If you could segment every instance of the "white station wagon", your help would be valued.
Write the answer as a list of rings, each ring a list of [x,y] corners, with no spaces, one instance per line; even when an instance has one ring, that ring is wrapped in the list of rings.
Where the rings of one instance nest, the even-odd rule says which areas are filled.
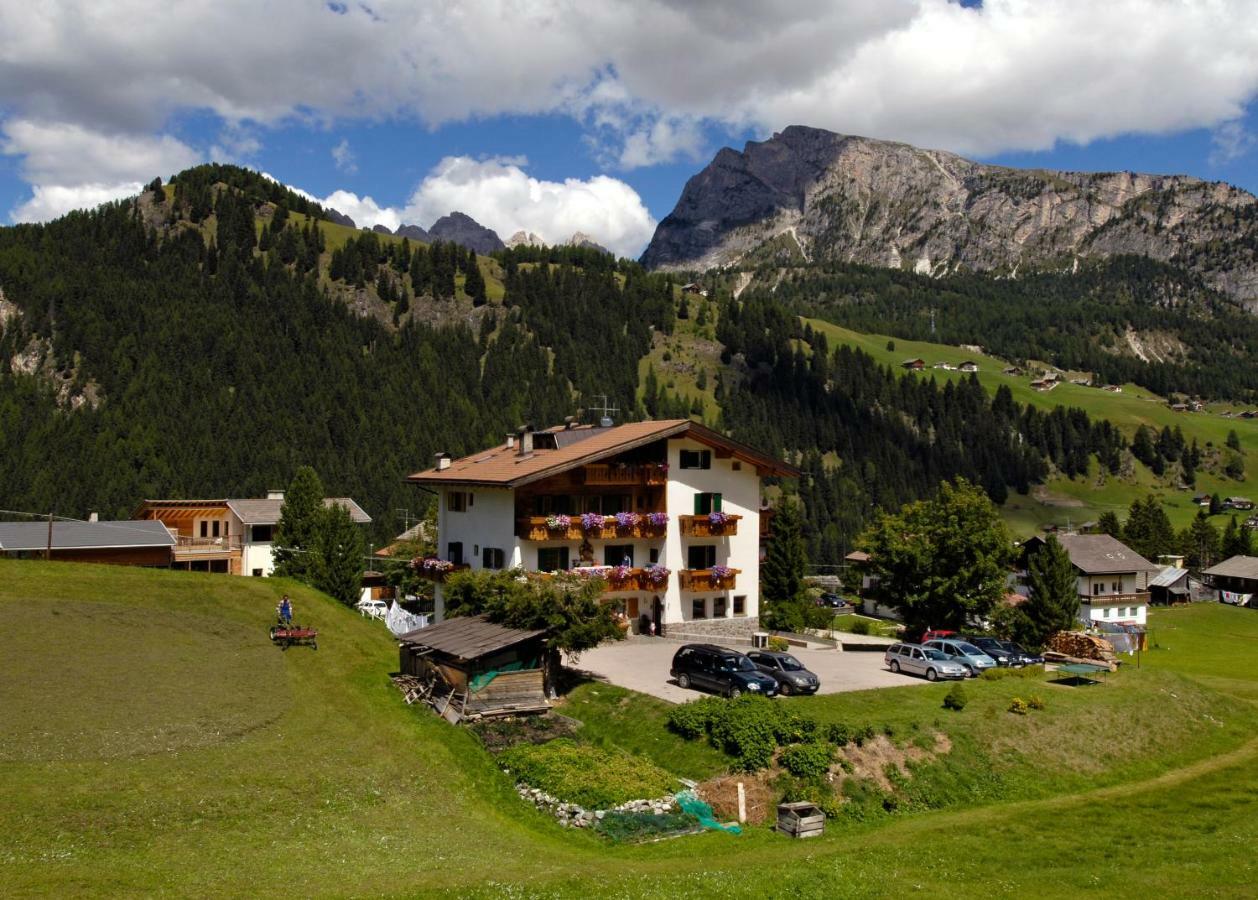
[[[930,681],[935,681],[941,678],[950,679],[964,679],[967,675],[967,669],[961,664],[951,659],[941,651],[917,644],[905,643],[897,643],[887,649],[884,660],[889,669],[896,673],[904,672],[912,674],[923,675]]]

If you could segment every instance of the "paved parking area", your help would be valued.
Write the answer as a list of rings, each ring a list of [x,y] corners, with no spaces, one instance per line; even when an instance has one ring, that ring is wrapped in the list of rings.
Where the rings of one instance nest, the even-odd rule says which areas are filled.
[[[673,702],[683,702],[703,696],[703,692],[679,688],[669,675],[670,660],[681,644],[667,640],[631,639],[626,641],[608,644],[582,654],[571,666],[613,684]],[[890,672],[884,667],[882,652],[792,649],[792,653],[808,668],[818,675],[821,682],[819,693],[826,694],[877,688],[928,684],[924,679]]]

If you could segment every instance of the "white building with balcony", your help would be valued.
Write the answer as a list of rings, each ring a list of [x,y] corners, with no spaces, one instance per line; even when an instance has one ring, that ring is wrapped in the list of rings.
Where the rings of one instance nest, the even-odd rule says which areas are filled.
[[[760,547],[770,518],[760,502],[763,477],[798,477],[796,468],[687,419],[609,425],[569,425],[538,431],[523,429],[493,448],[456,460],[439,453],[434,468],[410,476],[408,481],[437,494],[439,559],[430,560],[438,620],[444,616],[441,580],[457,567],[547,572],[593,570],[608,580],[608,595],[620,605],[634,627],[662,629],[677,622],[758,616]]]
[[[1066,551],[1075,570],[1080,604],[1080,618],[1084,624],[1103,623],[1144,626],[1147,622],[1147,609],[1150,597],[1149,578],[1161,569],[1112,536],[1104,534],[1058,534],[1057,539]],[[1035,536],[1024,543],[1027,559],[1045,545],[1044,539]]]

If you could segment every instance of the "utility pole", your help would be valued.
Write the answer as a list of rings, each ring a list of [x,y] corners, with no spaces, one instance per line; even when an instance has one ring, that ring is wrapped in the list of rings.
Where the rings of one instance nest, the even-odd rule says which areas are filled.
[[[51,510],[48,515],[47,522],[48,526],[47,531],[47,541],[44,560],[51,561],[51,554],[53,538],[53,524],[54,516]]]

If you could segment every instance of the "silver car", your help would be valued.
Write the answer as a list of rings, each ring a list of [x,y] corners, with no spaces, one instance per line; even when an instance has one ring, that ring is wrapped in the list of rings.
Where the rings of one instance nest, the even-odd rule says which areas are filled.
[[[884,661],[891,671],[897,673],[902,672],[923,675],[930,681],[935,681],[941,678],[950,679],[964,679],[967,674],[966,668],[960,663],[950,659],[941,651],[917,644],[905,643],[897,643],[888,648],[884,657]]]
[[[927,642],[924,646],[944,653],[948,658],[962,665],[970,677],[976,677],[984,672],[997,666],[996,661],[977,647],[963,640],[951,639],[936,639]]]

